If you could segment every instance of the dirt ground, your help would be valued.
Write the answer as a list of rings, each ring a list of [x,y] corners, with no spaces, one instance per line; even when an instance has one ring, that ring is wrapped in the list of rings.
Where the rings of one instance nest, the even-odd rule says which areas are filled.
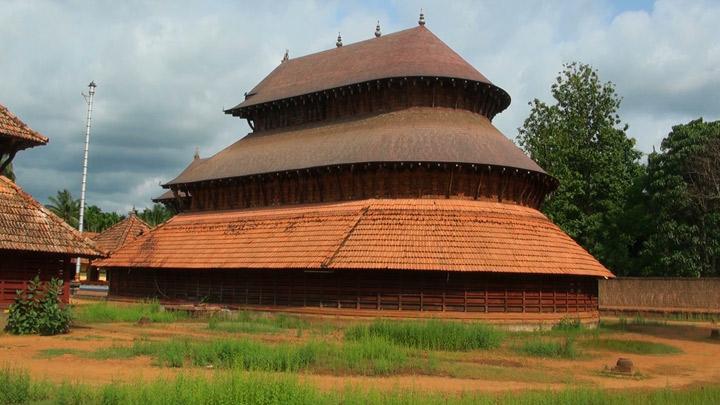
[[[531,389],[556,389],[581,386],[615,389],[626,388],[679,388],[696,385],[720,382],[720,342],[708,339],[711,325],[700,323],[672,325],[665,326],[638,326],[631,332],[612,333],[612,339],[641,340],[669,344],[682,350],[681,354],[649,355],[627,354],[609,351],[590,352],[590,357],[573,360],[547,360],[516,355],[510,352],[476,351],[458,356],[458,362],[487,368],[487,373],[480,378],[455,378],[444,376],[406,375],[382,377],[344,376],[302,374],[301,378],[323,389],[351,386],[370,387],[381,389],[409,389],[448,392],[471,391],[485,391],[489,392]],[[54,337],[16,336],[0,333],[0,366],[26,369],[36,378],[59,382],[64,381],[101,384],[117,381],[131,382],[173,376],[179,373],[210,375],[216,371],[199,368],[172,369],[153,366],[150,358],[143,357],[124,360],[93,360],[70,354],[49,358],[41,358],[41,351],[48,349],[71,349],[90,351],[115,344],[130,344],[136,338],[162,339],[177,336],[191,336],[199,338],[216,338],[219,334],[208,330],[205,322],[179,322],[171,324],[154,324],[142,326],[127,323],[97,324],[76,327],[68,334]],[[618,357],[630,357],[641,374],[641,378],[624,378],[609,376],[601,372],[605,366],[613,366]],[[270,341],[299,339],[292,333],[276,335],[246,335]]]

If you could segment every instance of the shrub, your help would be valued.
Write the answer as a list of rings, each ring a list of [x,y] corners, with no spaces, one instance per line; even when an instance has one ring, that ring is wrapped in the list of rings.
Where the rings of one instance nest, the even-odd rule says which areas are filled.
[[[63,305],[60,300],[63,282],[54,278],[50,282],[42,283],[37,276],[29,282],[25,291],[19,290],[14,302],[9,309],[9,315],[6,330],[14,334],[31,334],[52,335],[68,332],[72,318],[68,307]]]

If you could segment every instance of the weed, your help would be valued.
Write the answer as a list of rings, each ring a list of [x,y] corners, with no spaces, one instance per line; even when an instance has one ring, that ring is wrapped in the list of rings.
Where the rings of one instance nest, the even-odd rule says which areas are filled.
[[[536,338],[528,340],[516,348],[516,351],[528,355],[536,357],[575,359],[579,354],[576,348],[574,337],[569,336],[559,341],[542,338]]]
[[[478,323],[465,323],[433,320],[427,321],[397,321],[377,320],[370,324],[353,326],[347,329],[345,335],[346,340],[358,340],[371,337],[383,337],[396,344],[407,347],[429,350],[466,351],[477,349],[490,349],[498,347],[503,339],[503,334],[493,327]]]
[[[152,322],[173,322],[189,318],[187,313],[179,311],[165,311],[164,307],[157,301],[149,301],[138,304],[120,304],[104,302],[89,304],[76,307],[74,311],[75,319],[80,322],[89,323],[130,322],[136,322],[143,318],[149,319]]]

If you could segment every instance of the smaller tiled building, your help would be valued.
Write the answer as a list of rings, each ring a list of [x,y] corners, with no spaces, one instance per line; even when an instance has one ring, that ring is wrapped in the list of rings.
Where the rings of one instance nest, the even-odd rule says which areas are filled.
[[[114,252],[127,243],[132,241],[136,238],[150,231],[153,228],[139,218],[135,212],[130,212],[126,218],[105,230],[90,237],[96,244],[98,249],[109,256]],[[90,262],[86,264],[89,266],[87,280],[93,282],[99,281],[99,274],[98,269]]]
[[[69,281],[74,277],[74,266],[71,261],[75,257],[94,258],[103,256],[94,243],[44,207],[5,176],[0,176],[0,307],[5,307],[13,302],[17,290],[25,288],[27,281],[37,276],[46,281],[52,278],[59,278],[65,281],[62,297],[63,302],[69,302]],[[31,129],[5,107],[0,104],[0,167],[4,168],[12,161],[17,151],[30,147],[46,144],[48,139]]]

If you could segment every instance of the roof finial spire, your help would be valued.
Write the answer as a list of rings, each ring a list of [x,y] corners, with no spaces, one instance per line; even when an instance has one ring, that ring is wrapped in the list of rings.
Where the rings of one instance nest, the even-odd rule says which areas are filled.
[[[343,46],[342,39],[340,32],[338,32],[338,35],[336,43],[336,47],[341,47]]]
[[[423,10],[421,7],[418,23],[420,26],[424,26],[425,24],[425,19],[423,11]]]
[[[375,35],[376,38],[379,38],[382,34],[381,35],[381,30],[379,21],[378,19],[377,23],[374,35]]]
[[[286,49],[282,61],[281,59],[281,63],[285,62],[289,60],[289,51],[290,50]]]
[[[194,154],[194,160],[199,159],[200,157],[199,151],[199,147],[196,146]]]

